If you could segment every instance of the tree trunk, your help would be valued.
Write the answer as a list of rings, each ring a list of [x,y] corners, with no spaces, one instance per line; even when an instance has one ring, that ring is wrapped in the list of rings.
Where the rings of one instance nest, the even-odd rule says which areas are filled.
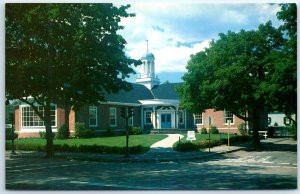
[[[46,157],[49,158],[53,158],[54,156],[53,138],[52,128],[51,123],[51,109],[50,102],[46,102],[45,108],[44,110],[45,120],[46,134]]]
[[[66,126],[70,133],[69,124],[69,118],[70,110],[70,106],[66,103],[64,108],[65,110],[65,122]]]
[[[265,130],[264,121],[264,115],[263,117],[265,110],[264,112],[264,107],[262,103],[258,103],[258,105],[254,106],[252,112],[251,120],[252,124],[253,138],[253,148],[256,150],[261,150],[262,148],[262,146],[260,142],[260,139],[258,131],[261,130]]]

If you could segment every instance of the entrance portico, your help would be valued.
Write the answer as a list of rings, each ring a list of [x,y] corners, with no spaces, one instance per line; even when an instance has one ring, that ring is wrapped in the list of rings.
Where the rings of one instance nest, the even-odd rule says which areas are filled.
[[[158,129],[175,129],[179,128],[179,121],[181,121],[181,125],[182,124],[186,123],[185,118],[182,114],[180,120],[179,109],[179,101],[177,100],[159,99],[155,99],[153,100],[140,100],[140,101],[142,105],[142,111],[145,119],[141,119],[141,126],[143,126],[147,128]],[[184,112],[185,111],[180,111],[180,113]]]

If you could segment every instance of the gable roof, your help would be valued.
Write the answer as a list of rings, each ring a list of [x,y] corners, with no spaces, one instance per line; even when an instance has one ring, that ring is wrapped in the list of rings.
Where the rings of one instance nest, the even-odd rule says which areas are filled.
[[[131,82],[132,88],[130,91],[121,90],[117,93],[113,94],[107,94],[106,96],[106,100],[110,102],[127,103],[133,103],[140,104],[139,100],[162,99],[171,99],[178,100],[179,98],[175,90],[176,85],[180,85],[183,83],[166,83],[155,86],[150,90],[146,87],[144,85],[132,83]]]
[[[117,93],[113,94],[107,94],[106,96],[106,100],[110,102],[114,102],[129,103],[136,103],[140,104],[138,100],[149,99],[153,99],[153,95],[152,95],[150,90],[143,85],[131,83],[132,89],[129,91],[121,90]]]
[[[177,95],[175,87],[182,84],[183,83],[166,83],[158,85],[157,85],[152,88],[152,92],[154,96],[154,98],[159,99],[174,99],[178,100],[179,98],[178,93]]]

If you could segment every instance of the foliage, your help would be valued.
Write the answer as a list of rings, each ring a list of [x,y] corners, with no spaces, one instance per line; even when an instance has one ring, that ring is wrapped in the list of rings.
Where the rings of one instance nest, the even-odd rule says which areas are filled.
[[[198,151],[199,149],[199,147],[195,144],[191,142],[187,141],[189,142],[180,142],[174,145],[173,148],[174,150],[182,152],[194,151]]]
[[[110,137],[115,136],[115,132],[113,128],[110,127],[106,128],[106,132],[105,130],[104,136]]]
[[[211,41],[210,47],[205,50],[192,55],[187,65],[188,72],[182,77],[185,83],[177,88],[178,93],[181,97],[180,106],[192,112],[202,112],[210,107],[216,110],[230,110],[238,117],[250,123],[254,129],[253,137],[255,146],[259,147],[258,129],[264,128],[261,116],[264,112],[276,109],[286,112],[290,115],[296,111],[296,62],[295,53],[296,49],[288,44],[294,38],[290,34],[296,35],[294,29],[296,21],[289,22],[285,20],[288,17],[295,19],[296,15],[292,5],[282,5],[282,11],[278,13],[279,18],[284,18],[283,20],[287,22],[279,29],[274,28],[270,21],[265,24],[261,24],[257,30],[235,32],[219,33],[219,39]],[[284,39],[284,34],[281,29],[288,30],[289,40]],[[247,110],[249,116],[245,116]]]
[[[247,135],[248,134],[247,131],[246,124],[245,123],[241,123],[238,127],[238,131],[239,131],[241,135]]]
[[[201,130],[201,134],[207,134],[207,129],[204,127],[202,127]]]
[[[80,122],[76,122],[75,125],[75,137],[80,138],[91,138],[96,136],[96,134],[95,129],[90,129],[85,127],[85,124]]]
[[[39,131],[39,134],[40,138],[45,139],[46,139],[46,132],[44,131]]]
[[[12,132],[11,128],[6,128],[5,131],[5,139],[8,140],[12,140]],[[18,134],[14,131],[13,130],[14,135],[14,139],[17,139],[18,138]]]
[[[132,126],[134,127],[131,127],[129,132],[131,136],[132,135],[138,135],[143,134],[143,130],[139,127],[138,127]]]
[[[70,135],[69,129],[68,129],[66,124],[64,124],[66,123],[62,124],[59,128],[55,137],[58,139],[68,139]]]
[[[84,104],[94,104],[104,100],[104,94],[118,91],[121,89],[129,90],[132,86],[124,80],[131,73],[135,73],[130,64],[138,65],[141,62],[128,58],[124,51],[126,40],[116,32],[124,27],[119,25],[121,18],[134,16],[134,14],[128,14],[127,10],[130,6],[125,6],[115,7],[111,3],[101,4],[57,4],[53,3],[49,4],[35,4],[7,3],[5,19],[6,23],[5,38],[6,68],[6,100],[18,99],[21,101],[30,105],[38,116],[44,121],[47,135],[47,157],[53,157],[53,144],[51,122],[50,108],[51,104],[62,104],[75,109]],[[38,111],[37,106],[42,106],[45,110],[43,114]]]
[[[211,134],[219,134],[219,131],[216,126],[212,125],[210,129],[211,130]]]

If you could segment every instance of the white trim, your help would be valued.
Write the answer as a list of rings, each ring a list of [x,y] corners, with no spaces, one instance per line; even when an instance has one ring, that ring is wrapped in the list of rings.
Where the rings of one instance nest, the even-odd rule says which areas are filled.
[[[224,112],[224,118],[223,116],[224,124],[225,126],[229,126],[228,125],[227,121],[226,123],[225,114],[226,110],[224,108],[223,114]],[[231,122],[230,125],[234,125],[235,124],[234,120],[235,122],[235,116],[232,112],[232,124]],[[228,118],[230,117],[226,117],[227,118]],[[231,112],[233,111],[229,111]]]
[[[109,126],[112,127],[116,127],[117,125],[117,111],[116,107],[109,107]],[[113,126],[111,123],[110,110],[112,110],[110,109],[115,110],[114,119],[115,117],[115,123]]]
[[[146,100],[139,100],[139,102],[143,105],[166,105],[164,106],[171,105],[177,105],[179,104],[179,100],[169,99],[148,99]]]
[[[130,103],[116,102],[106,101],[108,102],[100,102],[100,104],[116,105],[131,106],[141,106],[141,104],[137,103]]]
[[[196,117],[196,115],[200,115],[200,114],[193,114],[193,121],[194,125],[199,126],[203,126],[204,125],[203,118],[203,113],[201,113],[201,118],[201,123],[196,123],[195,115]]]
[[[96,106],[89,106],[89,127],[98,127],[98,107]],[[96,118],[96,124],[95,125],[91,125],[90,120],[90,108],[95,108],[96,112],[95,116]]]
[[[46,126],[45,125],[41,126],[23,126],[23,121],[22,123],[23,119],[22,115],[23,111],[23,108],[28,107],[32,109],[32,107],[30,105],[26,104],[22,104],[20,105],[19,106],[19,118],[20,130],[25,129],[23,130],[38,129],[42,129]],[[57,105],[53,104],[49,105],[55,107],[55,125],[51,125],[52,128],[57,128]],[[35,111],[34,113],[36,114]],[[51,112],[51,109],[50,110]]]
[[[145,111],[144,112],[144,125],[152,125],[152,119],[151,121],[152,116],[152,112],[154,111],[147,110]],[[145,122],[147,121],[147,119],[146,114],[149,113],[150,113],[150,123]]]

